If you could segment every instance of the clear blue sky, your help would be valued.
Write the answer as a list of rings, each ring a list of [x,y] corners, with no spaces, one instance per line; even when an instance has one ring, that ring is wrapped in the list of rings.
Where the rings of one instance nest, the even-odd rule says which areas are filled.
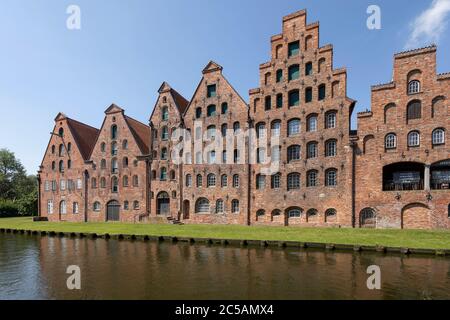
[[[2,42],[0,53],[0,148],[7,148],[16,153],[30,173],[36,173],[46,147],[56,114],[61,111],[73,118],[97,127],[101,125],[104,110],[113,102],[126,109],[127,114],[146,123],[155,102],[160,84],[166,80],[189,100],[201,76],[201,71],[210,59],[223,65],[225,75],[246,100],[249,89],[258,86],[258,65],[269,60],[270,36],[280,33],[282,16],[306,8],[309,22],[320,21],[320,44],[333,43],[335,51],[335,67],[348,67],[348,96],[358,101],[357,112],[370,107],[370,88],[372,84],[388,82],[391,78],[393,54],[404,49],[412,33],[412,22],[433,5],[432,1],[390,0],[310,0],[306,1],[280,0],[266,1],[256,0],[97,0],[2,0],[0,8],[0,38]],[[432,10],[426,23],[434,23],[439,19],[439,40],[427,30],[415,30],[420,37],[414,40],[419,47],[438,40],[438,72],[450,71],[450,32],[443,27],[449,10],[440,8],[438,13]],[[366,9],[372,3],[381,7],[382,30],[369,31],[366,25]],[[66,28],[66,9],[71,4],[77,4],[81,9],[81,30],[71,31]],[[446,5],[450,0],[436,0]]]

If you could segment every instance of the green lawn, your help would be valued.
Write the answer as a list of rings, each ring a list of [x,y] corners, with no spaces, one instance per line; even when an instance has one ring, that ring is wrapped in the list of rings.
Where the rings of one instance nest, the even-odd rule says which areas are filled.
[[[0,228],[64,232],[78,232],[104,234],[118,234],[160,236],[170,236],[200,238],[229,239],[295,241],[342,244],[357,245],[379,245],[389,247],[397,247],[437,249],[450,249],[450,231],[393,230],[385,230],[321,228],[277,227],[256,227],[221,225],[188,225],[144,224],[108,223],[67,223],[33,222],[31,218],[1,218],[0,223]]]

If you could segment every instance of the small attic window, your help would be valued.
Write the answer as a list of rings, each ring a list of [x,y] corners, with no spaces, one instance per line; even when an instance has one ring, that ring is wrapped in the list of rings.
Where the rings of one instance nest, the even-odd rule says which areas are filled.
[[[163,103],[167,103],[167,97],[163,97],[162,101],[163,99]]]
[[[207,96],[208,98],[215,97],[216,97],[216,86],[215,84],[213,85],[208,85],[207,88]]]
[[[60,137],[64,137],[64,129],[62,128],[60,128],[58,132],[58,134]]]

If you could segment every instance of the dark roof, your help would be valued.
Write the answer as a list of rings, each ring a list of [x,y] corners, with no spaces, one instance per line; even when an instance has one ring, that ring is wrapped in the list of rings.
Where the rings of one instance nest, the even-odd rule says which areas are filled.
[[[174,100],[176,105],[180,112],[180,114],[184,114],[184,112],[189,104],[189,101],[186,99],[174,89],[171,88],[171,94]]]
[[[150,134],[150,127],[130,117],[125,115],[124,117],[137,143],[143,155],[145,155],[149,154]]]
[[[96,142],[98,134],[99,134],[99,130],[90,126],[75,120],[69,118],[65,118],[67,119],[67,123],[70,129],[74,139],[77,145],[84,160],[88,160],[92,150]]]

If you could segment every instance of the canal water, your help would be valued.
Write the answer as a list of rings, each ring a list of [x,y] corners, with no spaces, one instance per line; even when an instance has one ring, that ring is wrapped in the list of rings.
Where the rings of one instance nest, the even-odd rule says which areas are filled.
[[[249,247],[248,248],[148,242],[134,242],[110,240],[71,239],[7,234],[0,234],[0,299],[229,299],[430,299],[450,299],[450,259],[422,256],[386,255],[375,253],[331,252],[308,250]],[[78,265],[81,271],[81,290],[68,290],[66,282],[70,275],[66,274],[67,266]],[[367,268],[372,265],[381,267],[381,290],[368,290],[367,285]]]

